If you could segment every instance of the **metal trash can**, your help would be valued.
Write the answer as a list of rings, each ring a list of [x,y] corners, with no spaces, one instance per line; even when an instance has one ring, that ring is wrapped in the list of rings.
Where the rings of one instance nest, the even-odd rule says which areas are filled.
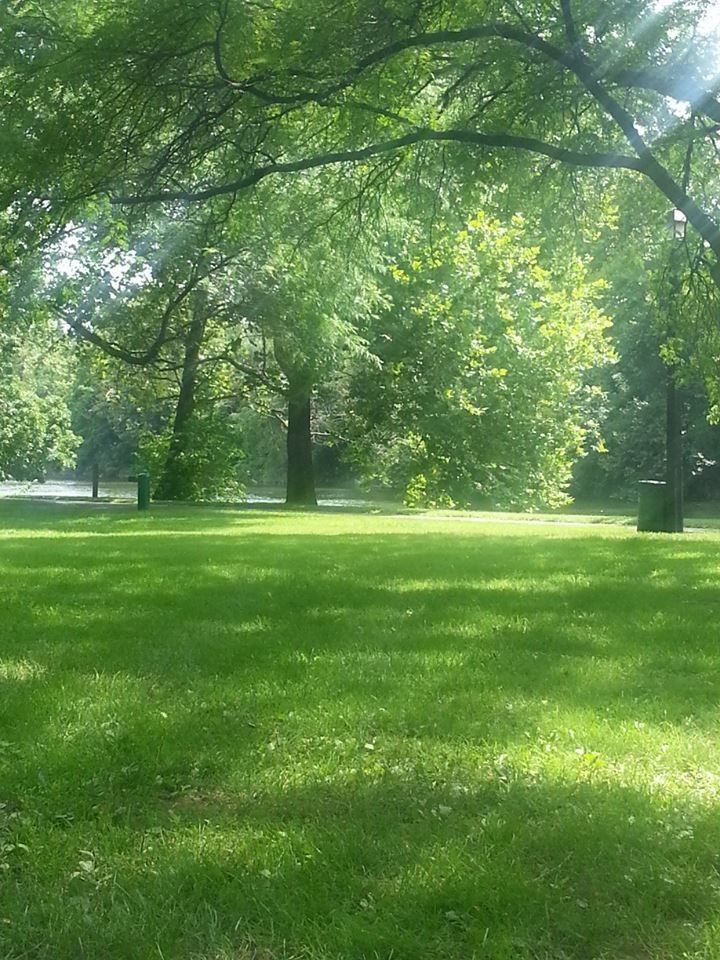
[[[148,473],[140,473],[137,477],[137,481],[138,489],[137,493],[138,511],[145,511],[149,509],[150,503],[150,477]]]
[[[667,485],[666,481],[644,480],[639,482],[639,495],[637,532],[671,532],[668,523],[668,500]]]

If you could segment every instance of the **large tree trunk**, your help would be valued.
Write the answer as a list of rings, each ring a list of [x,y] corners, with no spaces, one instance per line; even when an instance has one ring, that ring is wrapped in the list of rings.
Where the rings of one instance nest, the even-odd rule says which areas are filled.
[[[290,378],[288,392],[287,466],[287,478],[286,501],[287,505],[317,505],[312,447],[311,422],[311,398],[312,386],[307,380],[300,378],[294,379]]]
[[[171,438],[163,470],[155,491],[155,500],[180,500],[191,499],[193,492],[192,467],[188,460],[191,442],[189,427],[196,404],[196,392],[199,363],[206,322],[204,305],[201,301],[196,306],[186,339],[180,390],[176,407]]]

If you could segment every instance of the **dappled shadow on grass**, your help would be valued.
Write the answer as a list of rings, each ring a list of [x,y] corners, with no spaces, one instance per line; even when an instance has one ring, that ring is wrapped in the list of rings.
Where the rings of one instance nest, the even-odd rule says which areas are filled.
[[[352,953],[356,936],[369,956],[459,956],[485,947],[487,956],[585,956],[599,950],[616,956],[642,945],[656,951],[690,938],[674,928],[686,922],[692,929],[712,916],[718,905],[717,856],[706,844],[709,837],[720,838],[716,819],[701,811],[669,810],[645,795],[597,783],[564,784],[514,778],[512,771],[501,766],[487,772],[487,782],[458,794],[459,783],[387,778],[367,787],[360,784],[340,789],[321,786],[270,793],[218,807],[179,803],[171,810],[186,823],[210,816],[219,834],[228,822],[273,836],[282,852],[266,872],[234,851],[199,858],[211,872],[221,867],[244,882],[242,913],[263,924],[263,909],[289,913],[288,933],[297,922],[306,930],[325,927],[342,956]],[[201,891],[193,863],[186,876]],[[617,910],[631,920],[626,926],[617,925]]]
[[[720,611],[714,542],[674,543],[617,539],[537,538],[405,533],[341,537],[263,536],[264,527],[232,536],[182,536],[177,529],[115,536],[113,543],[89,535],[50,545],[47,540],[21,540],[2,545],[4,613],[3,655],[41,671],[43,690],[57,678],[123,674],[173,692],[224,678],[238,684],[256,711],[291,702],[304,691],[335,702],[381,701],[391,706],[392,722],[408,733],[433,731],[452,737],[462,732],[500,739],[523,734],[535,707],[511,701],[544,697],[556,703],[623,712],[631,705],[637,720],[715,722],[720,676],[713,625]],[[4,715],[15,719],[25,713],[6,695]],[[42,711],[33,705],[29,731],[42,722]],[[18,697],[26,703],[32,685],[20,684]],[[263,699],[256,684],[272,680]]]
[[[19,846],[7,857],[12,924],[0,932],[10,945],[2,956],[104,956],[227,957],[244,942],[263,942],[278,956],[557,958],[675,956],[700,943],[719,906],[716,854],[720,834],[710,770],[707,791],[688,804],[681,779],[699,774],[690,762],[665,789],[654,768],[663,743],[643,739],[648,729],[671,741],[718,731],[717,542],[515,530],[509,536],[476,526],[428,527],[355,521],[318,534],[317,521],[215,511],[154,518],[61,516],[55,538],[47,520],[9,523],[18,533],[0,541],[0,802],[17,815],[6,827]],[[642,787],[632,770],[633,762],[648,767]]]
[[[159,678],[166,686],[225,675],[246,677],[271,670],[295,680],[310,672],[303,655],[314,657],[312,670],[340,670],[338,692],[387,695],[407,682],[404,674],[376,668],[372,659],[383,656],[411,670],[418,659],[432,660],[436,694],[448,693],[481,669],[509,694],[534,692],[539,682],[577,702],[595,702],[599,694],[663,698],[667,707],[686,712],[688,692],[694,692],[697,709],[714,706],[718,673],[713,625],[720,611],[715,544],[609,539],[504,537],[461,533],[413,535],[398,527],[392,534],[338,537],[265,534],[264,525],[229,536],[184,534],[175,525],[173,530],[135,531],[129,539],[120,531],[108,539],[91,535],[51,542],[45,539],[13,540],[0,546],[4,604],[3,651],[50,668]],[[594,661],[611,668],[576,683],[577,670]],[[704,697],[702,688],[711,683],[714,695]],[[345,661],[356,668],[343,674]]]
[[[54,917],[52,905],[33,894],[47,882],[47,867],[40,856],[14,874],[13,896],[25,904],[25,925],[16,943],[38,956],[70,957],[79,937],[92,947],[86,956],[148,955],[155,945],[168,957],[230,956],[249,941],[266,945],[275,957],[330,956],[446,958],[485,956],[506,960],[517,958],[678,956],[701,943],[720,905],[717,871],[720,824],[713,810],[669,805],[654,795],[590,779],[575,783],[519,776],[501,762],[484,770],[471,786],[450,777],[440,780],[413,773],[358,776],[351,783],[312,783],[263,791],[158,792],[136,817],[120,805],[92,829],[60,821],[47,836],[48,852],[63,855],[55,881],[63,915]],[[40,939],[55,920],[53,951],[43,952]]]

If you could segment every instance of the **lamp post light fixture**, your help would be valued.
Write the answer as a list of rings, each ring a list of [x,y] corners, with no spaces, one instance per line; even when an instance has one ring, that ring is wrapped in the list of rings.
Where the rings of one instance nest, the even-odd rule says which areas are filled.
[[[687,225],[687,217],[680,209],[674,208],[668,215],[669,224],[672,238],[679,241],[685,241]]]

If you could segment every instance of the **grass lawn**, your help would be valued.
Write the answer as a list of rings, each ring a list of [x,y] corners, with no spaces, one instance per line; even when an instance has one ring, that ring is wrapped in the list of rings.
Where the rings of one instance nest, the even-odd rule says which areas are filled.
[[[5,960],[251,960],[425,960],[640,960],[720,958],[720,536],[642,537],[621,526],[576,527],[228,510],[160,510],[141,518],[130,508],[4,503],[0,503],[0,959]]]

